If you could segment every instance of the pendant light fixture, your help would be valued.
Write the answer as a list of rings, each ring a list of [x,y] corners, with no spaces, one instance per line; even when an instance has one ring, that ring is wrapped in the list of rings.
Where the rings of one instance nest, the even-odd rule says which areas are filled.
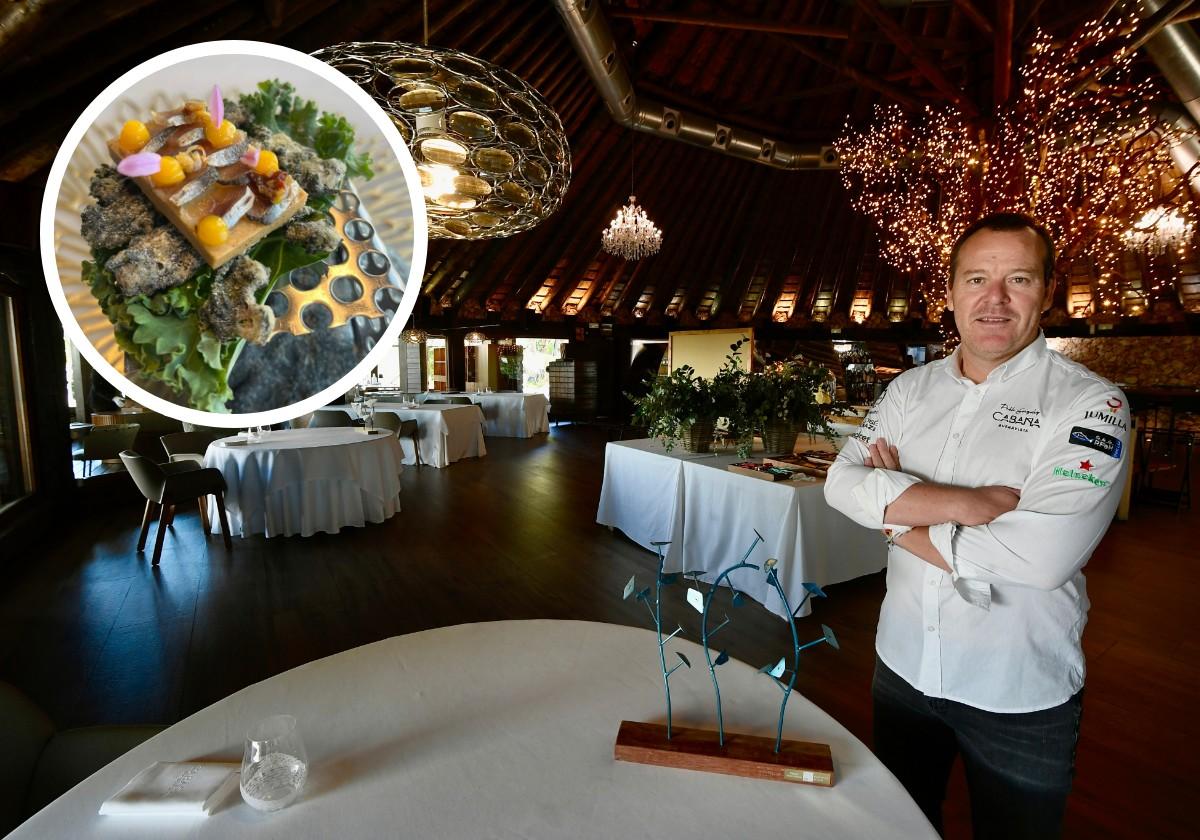
[[[630,169],[631,179],[631,193],[629,197],[629,204],[619,209],[606,230],[602,232],[602,246],[605,251],[629,261],[637,260],[657,253],[661,247],[662,233],[637,203],[635,186],[635,171],[636,154],[635,143],[636,131],[630,131],[631,163]],[[632,45],[635,50],[637,46],[636,40]]]
[[[571,172],[569,149],[560,118],[533,87],[511,72],[489,62],[454,50],[428,46],[428,13],[425,9],[425,45],[390,42],[344,43],[319,50],[313,54],[342,72],[372,95],[396,125],[411,151],[422,181],[431,238],[487,239],[505,237],[534,227],[558,208],[567,190]]]

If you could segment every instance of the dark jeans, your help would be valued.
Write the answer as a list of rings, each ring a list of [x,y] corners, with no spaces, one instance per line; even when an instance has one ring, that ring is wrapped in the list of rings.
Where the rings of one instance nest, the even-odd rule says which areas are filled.
[[[956,755],[962,754],[968,783],[974,838],[1052,838],[1060,835],[1067,796],[1070,792],[1082,707],[1082,690],[1059,706],[1035,712],[1011,714],[988,712],[954,701],[924,696],[877,659],[873,684],[875,753],[901,782],[936,829],[942,833],[941,810],[950,771]]]

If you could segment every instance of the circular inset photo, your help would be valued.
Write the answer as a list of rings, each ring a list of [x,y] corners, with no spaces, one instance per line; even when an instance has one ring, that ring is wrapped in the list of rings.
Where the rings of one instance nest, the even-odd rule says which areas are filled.
[[[49,290],[68,335],[95,369],[138,403],[173,418],[202,425],[233,427],[278,423],[325,405],[363,379],[400,330],[415,305],[426,258],[427,228],[419,175],[395,125],[363,90],[327,64],[297,51],[265,43],[225,40],[170,51],[133,69],[109,86],[73,125],[50,171],[41,219],[41,246]]]

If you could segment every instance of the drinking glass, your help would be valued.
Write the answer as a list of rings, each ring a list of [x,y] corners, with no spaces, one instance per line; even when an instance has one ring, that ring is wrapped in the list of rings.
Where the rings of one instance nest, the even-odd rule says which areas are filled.
[[[264,812],[278,811],[290,805],[300,795],[306,780],[308,763],[305,749],[294,718],[290,715],[276,715],[258,722],[247,732],[241,769],[240,786],[243,798],[251,807]]]

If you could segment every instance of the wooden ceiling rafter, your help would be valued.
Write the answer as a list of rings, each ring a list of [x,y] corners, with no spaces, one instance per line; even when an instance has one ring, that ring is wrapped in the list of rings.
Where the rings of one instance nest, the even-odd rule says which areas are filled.
[[[696,280],[695,286],[707,285],[716,289],[719,296],[723,282],[730,272],[721,257],[722,252],[729,249],[728,242],[741,240],[747,227],[751,225],[754,211],[748,204],[753,190],[739,187],[743,167],[725,166],[709,184],[704,199],[707,209],[702,225],[703,237],[694,251],[689,249],[690,260],[681,269]],[[728,200],[728,196],[737,196],[733,203]],[[697,310],[696,317],[706,321],[707,316],[702,318]],[[701,301],[708,290],[701,291]]]
[[[993,45],[993,107],[999,109],[1009,100],[1012,88],[1013,62],[1013,38],[1015,7],[1014,0],[996,0],[994,40]]]
[[[876,23],[892,42],[941,94],[954,103],[969,117],[977,116],[978,110],[972,101],[964,94],[962,90],[948,80],[934,62],[913,40],[903,27],[894,20],[889,13],[880,6],[878,0],[856,0],[858,8]]]
[[[968,20],[985,36],[992,38],[995,31],[991,21],[983,14],[978,10],[972,0],[953,0],[954,5],[963,16]]]

